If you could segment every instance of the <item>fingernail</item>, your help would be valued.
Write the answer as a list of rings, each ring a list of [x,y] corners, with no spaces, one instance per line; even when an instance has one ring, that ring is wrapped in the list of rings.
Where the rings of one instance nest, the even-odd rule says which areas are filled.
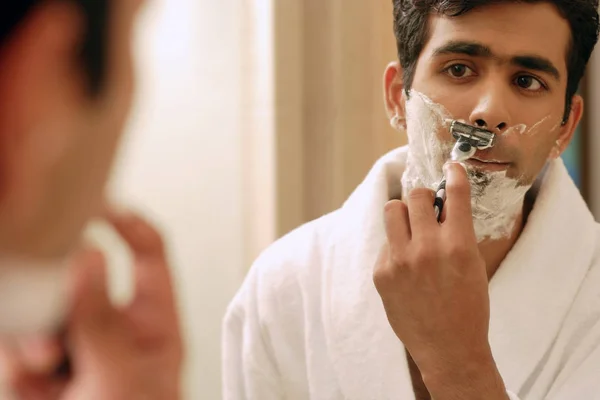
[[[466,166],[464,162],[452,161],[448,161],[443,167],[444,173],[449,173],[451,168],[457,168],[459,165],[462,169],[466,170]]]

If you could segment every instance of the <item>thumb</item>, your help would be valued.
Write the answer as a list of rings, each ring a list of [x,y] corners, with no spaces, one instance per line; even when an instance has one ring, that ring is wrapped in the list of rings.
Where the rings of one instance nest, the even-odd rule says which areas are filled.
[[[444,166],[444,170],[446,177],[446,190],[447,198],[445,208],[447,212],[446,214],[445,225],[449,226],[454,236],[459,234],[470,239],[475,237],[472,219],[471,192],[471,187],[465,167],[459,163],[449,163]]]

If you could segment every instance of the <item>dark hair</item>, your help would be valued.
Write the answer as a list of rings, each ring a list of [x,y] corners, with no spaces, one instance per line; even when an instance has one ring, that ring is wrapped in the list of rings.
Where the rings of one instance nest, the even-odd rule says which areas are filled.
[[[571,30],[571,45],[567,58],[568,77],[567,81],[565,113],[563,119],[567,122],[571,108],[572,98],[576,92],[599,35],[599,17],[598,12],[599,0],[393,0],[394,11],[394,31],[397,42],[398,55],[403,71],[403,79],[405,90],[409,90],[413,82],[417,61],[428,39],[428,17],[433,13],[450,17],[460,16],[478,7],[494,4],[509,2],[524,2],[528,3],[547,2],[555,5],[561,14],[569,23]]]
[[[89,90],[92,95],[97,94],[101,89],[103,81],[106,58],[107,44],[105,38],[107,30],[107,25],[109,6],[109,0],[69,0],[81,8],[86,20],[86,27],[85,36],[81,46],[81,60],[88,77]],[[0,9],[0,46],[4,43],[35,6],[44,1],[56,1],[54,0],[3,0]]]

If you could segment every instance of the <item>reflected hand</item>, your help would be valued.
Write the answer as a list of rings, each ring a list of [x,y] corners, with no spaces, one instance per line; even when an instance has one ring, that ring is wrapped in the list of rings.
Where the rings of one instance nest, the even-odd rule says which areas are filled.
[[[113,306],[108,298],[106,268],[102,253],[96,250],[83,250],[74,259],[74,276],[73,305],[66,327],[66,341],[67,353],[58,338],[41,338],[21,341],[17,346],[4,349],[7,378],[17,398],[21,400],[132,400],[140,399],[173,400],[180,398],[180,379],[183,354],[181,338],[172,285],[162,239],[159,233],[143,219],[132,214],[123,215],[109,212],[107,218],[131,249],[135,259],[135,297],[124,309]],[[55,371],[66,353],[70,357],[71,371],[67,376],[58,376]]]

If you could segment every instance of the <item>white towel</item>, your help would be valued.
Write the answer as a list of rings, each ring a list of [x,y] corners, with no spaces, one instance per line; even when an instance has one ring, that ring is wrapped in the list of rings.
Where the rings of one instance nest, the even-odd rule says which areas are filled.
[[[414,398],[403,346],[390,328],[379,297],[372,283],[372,268],[385,237],[382,214],[384,203],[401,192],[400,181],[406,157],[406,147],[390,153],[378,161],[365,180],[338,211],[303,226],[275,243],[256,262],[230,307],[224,323],[224,398],[228,400],[311,399],[393,400]],[[600,272],[598,227],[561,161],[554,161],[549,165],[525,229],[490,283],[491,317],[489,339],[496,362],[507,387],[522,399],[572,400],[577,399],[600,399]]]

